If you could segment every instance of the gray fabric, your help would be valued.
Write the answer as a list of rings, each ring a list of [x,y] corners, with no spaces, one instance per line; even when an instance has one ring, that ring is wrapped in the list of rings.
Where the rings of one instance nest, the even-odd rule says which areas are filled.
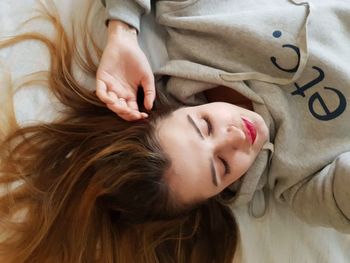
[[[224,1],[200,0],[175,1],[157,1],[156,14],[158,23],[164,26],[168,34],[167,45],[170,61],[156,73],[171,76],[167,84],[167,90],[180,100],[190,105],[206,102],[202,92],[219,84],[234,89],[251,100],[255,110],[264,118],[270,130],[270,140],[274,145],[274,152],[271,157],[272,147],[268,147],[261,152],[253,166],[242,179],[237,195],[232,201],[232,206],[240,205],[248,202],[253,216],[259,216],[264,213],[265,201],[262,186],[266,186],[273,190],[275,198],[281,202],[289,205],[299,217],[310,223],[333,227],[343,232],[350,233],[349,182],[350,123],[349,119],[350,113],[348,103],[350,96],[350,51],[350,5],[344,0],[311,0],[306,3],[289,0],[228,0]],[[133,11],[133,15],[142,15]],[[119,1],[109,0],[115,4]]]
[[[282,194],[282,198],[286,200],[298,213],[306,221],[311,224],[327,225],[331,225],[340,231],[344,229],[348,232],[350,221],[350,152],[346,152],[337,157],[335,161],[328,165],[319,172],[300,181]],[[305,202],[309,203],[308,209],[305,209]]]
[[[221,2],[205,0],[193,1],[157,1],[157,22],[166,27],[168,34],[167,44],[170,61],[158,71],[158,75],[171,75],[167,85],[167,90],[180,100],[191,105],[206,102],[201,92],[217,85],[224,85],[234,89],[253,101],[254,110],[263,116],[270,128],[270,138],[274,145],[274,152],[269,165],[265,149],[258,157],[256,162],[243,179],[238,195],[233,200],[233,206],[248,202],[253,214],[259,216],[265,210],[260,207],[266,205],[262,194],[261,184],[265,183],[273,192],[276,199],[290,206],[299,217],[310,223],[333,227],[341,231],[350,233],[349,211],[349,155],[345,152],[350,152],[350,113],[348,103],[350,96],[350,51],[350,5],[345,1],[308,1],[310,4],[284,0],[229,0]]]
[[[103,5],[106,7],[106,21],[113,20],[119,20],[124,22],[136,28],[139,33],[140,29],[140,19],[143,14],[150,12],[150,0],[101,0]]]

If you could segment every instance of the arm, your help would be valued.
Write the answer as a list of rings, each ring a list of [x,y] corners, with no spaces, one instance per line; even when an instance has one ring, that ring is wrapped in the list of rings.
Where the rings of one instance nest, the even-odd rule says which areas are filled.
[[[120,20],[110,20],[108,24],[108,36],[106,45],[103,52],[96,76],[96,94],[100,100],[104,102],[108,108],[125,120],[132,121],[147,117],[146,113],[140,112],[137,102],[137,92],[139,87],[142,87],[144,94],[144,106],[146,110],[151,110],[155,96],[155,89],[153,72],[147,58],[138,43],[137,32],[135,28]],[[136,2],[129,0],[122,1],[120,0],[106,0],[107,8],[111,9],[106,12],[115,14],[116,16],[108,18],[115,18],[125,16],[126,20],[131,21],[135,17],[127,15],[136,11],[133,9],[128,9],[133,5],[137,6]],[[126,14],[123,14],[124,8],[129,10]],[[124,2],[125,6],[121,6]]]
[[[290,205],[297,214],[297,215],[310,224],[316,224],[328,227],[332,227],[341,232],[350,233],[350,151],[342,154],[337,158],[333,162],[311,177],[305,179],[301,182],[284,192],[282,196]]]

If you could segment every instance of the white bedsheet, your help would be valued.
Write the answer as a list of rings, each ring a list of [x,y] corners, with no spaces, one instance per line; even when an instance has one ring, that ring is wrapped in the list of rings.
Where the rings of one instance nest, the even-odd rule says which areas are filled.
[[[241,232],[242,262],[258,263],[327,263],[331,262],[340,263],[350,262],[350,236],[339,233],[332,229],[308,226],[297,218],[284,206],[275,202],[274,200],[270,200],[269,208],[265,216],[259,219],[255,219],[249,216],[246,207],[236,208],[235,213],[239,223]],[[32,42],[27,42],[22,44],[0,51],[0,60],[7,65],[7,70],[11,72],[14,81],[24,74],[48,67],[48,53],[43,46]],[[39,119],[51,119],[55,111],[52,106],[54,100],[50,99],[46,90],[38,87],[30,87],[16,94],[16,117],[22,123]],[[35,6],[36,0],[0,0],[0,37],[12,35],[19,32],[17,26],[32,14],[30,10]],[[162,38],[164,32],[158,30],[155,26],[152,16],[146,16],[143,21],[140,40],[151,62],[153,69],[157,69],[167,59],[165,45]],[[69,24],[69,18],[72,12],[77,12],[77,6],[83,6],[88,1],[80,0],[73,1],[67,0],[55,0],[65,23]],[[40,28],[45,30],[45,26],[37,23],[31,28]]]

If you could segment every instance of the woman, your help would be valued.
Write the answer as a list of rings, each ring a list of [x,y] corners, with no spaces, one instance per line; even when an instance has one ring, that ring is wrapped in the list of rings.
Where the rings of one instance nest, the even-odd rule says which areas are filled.
[[[12,183],[21,179],[25,182],[2,199],[2,214],[13,215],[23,207],[29,209],[23,222],[14,223],[4,217],[3,227],[11,238],[2,243],[3,254],[14,262],[39,261],[77,262],[95,259],[104,262],[231,262],[236,247],[237,235],[233,218],[228,208],[220,204],[217,199],[233,198],[235,204],[252,199],[254,191],[267,173],[268,155],[264,143],[268,136],[267,127],[272,131],[271,137],[283,148],[290,133],[289,124],[281,120],[287,115],[283,107],[278,107],[284,96],[274,85],[263,88],[252,81],[249,89],[241,83],[231,82],[243,77],[198,64],[174,61],[163,69],[163,74],[172,76],[166,84],[173,93],[180,90],[178,98],[186,99],[187,95],[178,88],[185,84],[191,92],[207,89],[206,96],[209,100],[223,95],[230,101],[242,93],[237,102],[260,113],[263,118],[251,111],[226,104],[208,104],[204,106],[180,108],[167,115],[159,109],[160,117],[152,113],[149,118],[136,123],[120,122],[91,94],[83,91],[68,71],[71,61],[70,46],[60,30],[61,38],[53,50],[61,50],[60,56],[54,56],[51,74],[51,88],[68,108],[65,117],[54,124],[19,130],[2,145],[4,183]],[[346,170],[346,157],[337,158],[339,152],[346,152],[348,138],[345,134],[340,141],[332,141],[336,147],[324,155],[311,158],[311,166],[306,166],[299,156],[298,160],[304,169],[295,170],[293,177],[277,177],[270,169],[269,183],[274,182],[277,190],[288,202],[296,188],[300,191],[291,205],[295,208],[303,202],[302,197],[319,198],[320,191],[307,191],[315,179],[335,178],[336,198],[320,204],[334,210],[311,211],[310,220],[323,220],[317,213],[329,216],[324,219],[345,232],[348,226],[343,217],[349,212],[344,196],[346,190],[339,185],[338,178],[347,179],[344,170],[325,169],[312,177],[302,177],[316,168],[323,167],[326,159],[336,158],[335,166]],[[271,165],[288,164],[278,148]],[[232,182],[238,182],[231,190],[226,188],[219,198],[212,198]],[[182,164],[190,158],[196,163],[201,162],[199,168]],[[177,132],[186,133],[185,140],[192,144],[185,144],[183,137],[168,128],[176,126]],[[177,24],[168,17],[163,17],[165,22]],[[186,26],[186,21],[176,18],[179,23]],[[284,188],[292,182],[296,183],[288,190]],[[321,147],[327,146],[329,142],[320,142]],[[8,197],[14,198],[17,205],[12,207],[13,202]],[[186,50],[177,50],[183,57]],[[268,75],[256,74],[266,80]],[[300,210],[302,215],[306,209],[303,205]],[[338,207],[332,206],[334,200],[338,202]],[[22,138],[23,143],[12,145]],[[178,148],[173,145],[182,145],[180,154]],[[324,127],[326,135],[331,127]],[[58,247],[57,240],[65,240]],[[299,146],[305,153],[311,151]],[[95,74],[94,67],[87,67]],[[294,151],[293,142],[288,145]],[[270,95],[270,104],[265,103]],[[292,165],[297,158],[291,158]],[[207,58],[199,56],[199,61]],[[220,64],[221,59],[213,62]]]
[[[1,186],[4,191],[0,198],[0,223],[1,229],[0,258],[2,262],[104,262],[232,262],[238,241],[238,233],[233,215],[229,209],[214,198],[183,202],[169,185],[166,175],[172,161],[163,150],[157,132],[163,120],[167,119],[179,106],[173,106],[160,91],[154,106],[155,110],[149,117],[138,122],[128,122],[118,117],[101,103],[94,93],[88,91],[74,78],[72,66],[76,61],[86,73],[95,76],[97,67],[93,57],[101,52],[94,43],[85,39],[83,56],[78,52],[77,44],[68,38],[53,9],[39,16],[55,25],[56,35],[52,40],[38,33],[26,33],[0,43],[1,48],[29,39],[39,41],[46,45],[51,54],[51,66],[47,78],[31,79],[28,83],[45,83],[64,106],[59,118],[51,123],[45,123],[19,128],[9,116],[12,110],[4,111],[8,131],[1,136],[0,156]],[[88,49],[89,44],[95,47],[92,51]],[[41,72],[32,76],[43,77]],[[91,34],[86,30],[85,35]]]
[[[252,109],[263,118],[270,133],[268,140],[252,165],[239,181],[233,205],[249,203],[253,216],[264,215],[266,205],[261,188],[265,185],[272,189],[277,200],[286,204],[301,218],[308,223],[335,228],[342,232],[349,233],[350,207],[348,200],[348,186],[350,182],[350,150],[348,110],[350,74],[347,65],[350,59],[348,49],[349,38],[348,25],[349,6],[342,1],[329,3],[267,0],[256,2],[233,0],[222,2],[188,0],[190,1],[156,1],[156,21],[167,30],[167,45],[170,61],[156,73],[167,78],[166,89],[178,100],[189,105],[196,105],[212,101],[225,101]],[[222,131],[228,128],[219,121],[221,117],[210,110],[202,114],[196,114],[192,121],[204,137],[202,141],[193,138],[187,146],[182,145],[181,152],[188,152],[209,170],[220,167],[221,171],[242,164],[237,161],[230,165],[227,160],[233,160],[237,151],[216,150],[212,142],[224,136]],[[118,0],[106,0],[107,19],[122,21],[139,30],[140,16],[150,10],[150,1],[129,1],[127,5]],[[97,85],[98,94],[101,100],[111,105],[110,109],[119,114],[119,110],[128,111],[122,94],[114,87],[122,85],[107,83],[103,90]],[[173,170],[182,169],[184,175],[191,170],[183,164],[188,160],[175,147],[171,148],[163,139],[163,145],[178,167]],[[169,127],[178,127],[179,119],[170,117],[167,122]],[[210,132],[205,126],[206,121],[208,125],[220,130],[219,134]],[[125,118],[140,118],[135,111]],[[106,68],[103,59],[98,70],[102,71]],[[253,128],[261,124],[247,122]],[[186,125],[186,116],[182,116],[182,124]],[[166,137],[177,139],[171,132]],[[151,89],[147,86],[142,86],[146,91]],[[186,136],[194,136],[189,130]],[[275,152],[269,156],[269,150]]]

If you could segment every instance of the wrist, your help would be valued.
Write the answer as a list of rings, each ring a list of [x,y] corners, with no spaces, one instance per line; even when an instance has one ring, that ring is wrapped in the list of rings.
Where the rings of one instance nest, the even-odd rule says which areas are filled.
[[[108,24],[108,37],[111,37],[123,35],[127,34],[128,35],[137,37],[137,31],[135,28],[124,22],[119,20],[110,20]]]

